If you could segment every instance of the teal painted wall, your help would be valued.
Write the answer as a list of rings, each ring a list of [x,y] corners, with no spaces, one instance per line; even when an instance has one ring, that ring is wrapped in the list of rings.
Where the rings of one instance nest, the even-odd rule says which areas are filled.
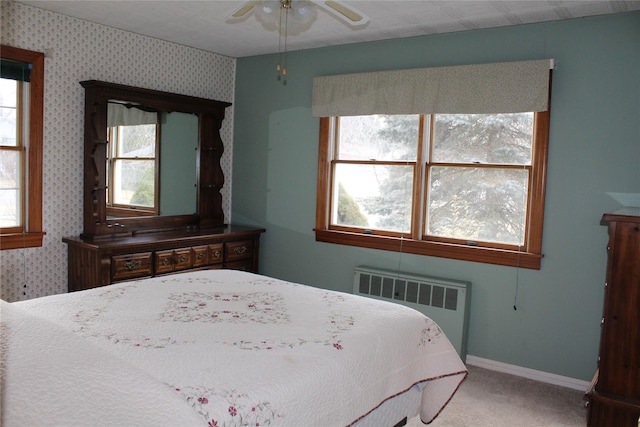
[[[621,207],[607,192],[640,193],[640,12],[582,19],[340,46],[288,53],[288,83],[285,87],[275,79],[276,55],[238,58],[234,117],[232,222],[259,225],[267,228],[261,242],[261,273],[324,288],[351,292],[353,267],[363,264],[471,281],[473,285],[468,350],[471,355],[588,381],[596,369],[606,264],[607,228],[600,223],[602,213]],[[535,59],[555,58],[558,64],[553,76],[550,140],[542,267],[539,271],[349,247],[316,242],[314,237],[318,133],[318,119],[311,116],[311,92],[313,76],[407,68]],[[512,309],[517,288],[517,310]]]

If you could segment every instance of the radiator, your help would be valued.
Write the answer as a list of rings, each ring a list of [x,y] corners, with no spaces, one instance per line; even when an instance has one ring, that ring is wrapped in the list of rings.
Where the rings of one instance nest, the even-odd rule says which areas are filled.
[[[365,266],[357,266],[354,271],[354,294],[380,299],[402,304],[422,312],[436,322],[444,332],[455,348],[462,360],[466,361],[468,322],[471,291],[471,283],[467,282],[402,272],[393,271]]]

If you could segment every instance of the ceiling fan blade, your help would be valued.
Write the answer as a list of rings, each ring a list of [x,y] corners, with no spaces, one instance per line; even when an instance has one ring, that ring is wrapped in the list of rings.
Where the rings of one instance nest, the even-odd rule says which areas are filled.
[[[324,9],[353,26],[359,26],[364,25],[369,22],[368,16],[351,6],[344,3],[344,2],[337,0],[326,0],[318,3]]]
[[[251,12],[254,7],[258,2],[258,0],[252,0],[246,2],[236,9],[229,15],[225,21],[228,22],[241,19]]]

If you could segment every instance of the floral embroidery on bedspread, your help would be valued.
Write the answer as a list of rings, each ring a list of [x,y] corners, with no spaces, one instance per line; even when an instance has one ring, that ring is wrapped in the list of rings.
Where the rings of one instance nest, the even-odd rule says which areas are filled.
[[[296,339],[284,340],[258,340],[254,341],[242,340],[231,342],[223,342],[223,344],[235,346],[242,349],[253,350],[271,350],[277,348],[292,348],[308,344],[317,344],[332,347],[337,350],[343,350],[341,334],[351,329],[355,323],[354,317],[348,314],[337,311],[331,311],[327,319],[327,335],[323,337],[304,338],[300,337]],[[344,300],[342,295],[322,291],[323,295],[323,302],[330,308]]]
[[[253,350],[271,350],[277,348],[292,348],[308,344],[316,344],[333,347],[337,350],[343,350],[342,339],[340,338],[341,334],[354,326],[355,321],[352,316],[337,313],[333,313],[328,317],[327,334],[325,337],[317,337],[312,339],[299,337],[291,340],[264,340],[254,341],[240,340],[232,342],[223,342],[222,344],[235,346],[242,349]]]
[[[268,401],[257,401],[250,397],[248,393],[242,393],[235,390],[219,390],[211,388],[185,386],[187,387],[173,387],[190,405],[197,412],[204,417],[210,427],[255,426],[265,426],[270,425],[279,419],[283,418],[282,414],[273,409]],[[220,413],[221,408],[224,413]],[[217,408],[218,412],[214,412]]]
[[[425,318],[424,320],[426,324],[422,329],[419,342],[418,347],[422,346],[426,346],[428,344],[434,344],[438,341],[445,336],[443,332],[438,325],[429,318]]]
[[[202,292],[185,292],[183,293],[171,293],[164,313],[160,314],[160,321],[167,321],[192,322],[196,321],[210,323],[222,322],[233,323],[252,323],[271,324],[290,323],[290,319],[284,306],[284,298],[281,294],[273,292],[229,293],[216,292],[212,293]]]
[[[160,321],[196,322],[217,323],[221,322],[232,323],[287,324],[291,322],[290,317],[287,313],[283,296],[276,292],[253,292],[249,293],[235,292],[230,293],[218,292],[185,292],[181,293],[171,293],[165,312],[160,315]],[[347,314],[332,311],[327,320],[327,333],[326,337],[304,338],[300,337],[288,340],[245,340],[241,339],[231,342],[222,342],[222,344],[250,350],[271,350],[277,348],[292,348],[310,343],[330,346],[338,350],[344,349],[339,335],[354,326],[355,319]],[[323,291],[323,302],[330,308],[344,301],[343,296]]]
[[[135,347],[154,348],[164,348],[170,345],[177,344],[177,340],[172,337],[152,337],[140,335],[136,336],[118,333],[106,333],[93,330],[93,326],[99,322],[99,318],[107,309],[102,307],[91,310],[82,310],[76,313],[74,317],[74,323],[78,326],[72,331],[94,338],[103,338],[114,344],[123,344]]]
[[[134,284],[118,287],[105,287],[103,291],[98,294],[98,299],[109,301],[107,302],[112,302],[123,297],[125,295],[130,291],[135,289],[138,287]]]
[[[130,285],[119,287],[106,287],[105,290],[97,294],[98,300],[104,301],[109,303],[89,310],[81,310],[75,313],[73,320],[76,326],[72,331],[95,338],[104,338],[115,344],[123,344],[135,347],[154,348],[163,348],[177,343],[177,339],[170,337],[163,337],[135,336],[112,333],[102,333],[94,330],[93,327],[99,322],[99,318],[111,308],[110,304],[126,295],[128,292],[137,288],[136,283]]]
[[[158,320],[164,322],[234,323],[239,324],[254,323],[267,325],[290,324],[291,320],[286,308],[285,299],[280,292],[195,292],[173,292],[168,295],[164,311],[159,313]],[[296,337],[285,339],[271,339],[222,341],[217,343],[247,350],[271,350],[279,348],[292,348],[309,344],[327,346],[337,350],[345,349],[341,335],[354,327],[355,319],[352,315],[342,311],[340,306],[345,300],[342,295],[322,290],[317,290],[322,297],[321,301],[330,310],[325,321],[326,327],[325,333],[309,337]],[[109,303],[89,310],[80,310],[75,314],[74,322],[77,326],[75,331],[94,338],[102,338],[114,343],[146,348],[164,348],[170,345],[190,343],[170,336],[160,336],[152,337],[137,335],[131,335],[94,330],[94,326],[98,324],[98,319],[110,309],[110,304],[123,296],[130,290],[135,289],[137,285],[133,284],[114,290],[108,289],[97,296]]]

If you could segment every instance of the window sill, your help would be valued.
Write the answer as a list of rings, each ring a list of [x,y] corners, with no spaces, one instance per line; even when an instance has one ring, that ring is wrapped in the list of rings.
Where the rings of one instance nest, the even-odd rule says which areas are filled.
[[[540,270],[540,266],[543,255],[527,252],[472,246],[460,245],[448,243],[434,242],[377,235],[366,235],[348,232],[315,229],[316,241],[368,248],[430,256],[507,266],[520,267],[529,269]]]
[[[43,236],[47,233],[43,232],[33,232],[29,233],[20,233],[0,234],[0,250],[41,247],[42,246]]]

